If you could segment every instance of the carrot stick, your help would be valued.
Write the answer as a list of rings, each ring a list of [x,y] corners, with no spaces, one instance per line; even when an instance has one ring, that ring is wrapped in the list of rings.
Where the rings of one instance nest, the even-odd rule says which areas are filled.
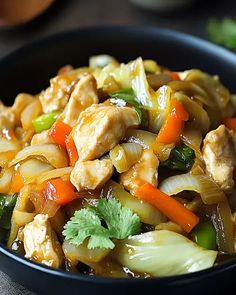
[[[65,145],[66,143],[66,147],[69,157],[70,161],[70,165],[74,167],[78,159],[78,153],[73,139],[70,135],[66,140]]]
[[[138,188],[136,192],[136,196],[140,199],[145,201],[151,204],[157,208],[165,215],[171,220],[180,225],[188,234],[199,222],[199,217],[192,212],[186,208],[180,203],[173,198],[162,192],[158,189],[149,183],[145,183]]]
[[[73,185],[69,182],[71,181],[63,181],[63,180],[59,178],[57,179],[53,179],[47,182],[46,193],[47,191],[48,196],[54,200],[58,205],[65,205],[69,203],[76,198],[76,196]]]
[[[24,185],[23,180],[18,170],[16,170],[13,175],[11,183],[10,192],[11,193],[18,193]]]
[[[50,130],[49,132],[49,136],[52,138],[55,143],[60,145],[64,147],[65,147],[65,142],[70,133],[72,129],[69,125],[60,120],[57,120],[53,125]]]
[[[179,140],[184,127],[184,121],[186,121],[189,119],[189,115],[184,108],[182,104],[178,101],[174,99],[173,99],[171,104],[171,108],[170,113],[167,118],[158,135],[156,140],[157,144],[160,143],[168,144],[177,143]]]
[[[233,130],[236,131],[236,118],[227,117],[229,118],[225,118],[223,121],[224,125],[228,128]]]

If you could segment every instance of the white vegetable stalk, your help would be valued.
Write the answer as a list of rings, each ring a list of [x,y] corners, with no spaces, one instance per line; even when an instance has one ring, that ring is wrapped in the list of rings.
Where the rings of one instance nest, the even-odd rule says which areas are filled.
[[[117,245],[114,255],[118,262],[132,270],[143,273],[147,273],[155,277],[175,275],[184,274],[202,270],[213,266],[215,260],[217,255],[217,251],[207,250],[198,246],[198,245],[180,234],[171,231],[163,230],[154,231],[130,237],[125,240],[120,241]]]

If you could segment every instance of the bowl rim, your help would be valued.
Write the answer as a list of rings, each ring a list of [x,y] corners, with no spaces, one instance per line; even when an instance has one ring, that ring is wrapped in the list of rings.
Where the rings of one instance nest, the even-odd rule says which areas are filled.
[[[147,37],[150,33],[150,36],[158,35],[160,37],[171,38],[184,44],[186,43],[191,44],[192,47],[208,52],[210,51],[219,56],[223,57],[231,62],[236,66],[236,54],[227,49],[195,36],[173,30],[160,27],[141,25],[103,25],[99,26],[87,26],[80,28],[76,28],[72,30],[68,30],[54,34],[50,34],[46,36],[30,42],[28,42],[16,49],[0,58],[0,66],[3,66],[23,56],[28,52],[32,52],[36,48],[63,38],[68,38],[78,34],[85,34],[92,31],[95,33],[95,31],[108,33],[111,32],[125,31],[125,33],[144,33]],[[44,272],[44,273],[78,281],[103,284],[112,283],[126,284],[130,285],[142,283],[153,284],[154,281],[162,284],[166,283],[177,284],[190,283],[195,280],[199,280],[203,278],[214,276],[222,272],[228,271],[232,269],[236,269],[236,258],[233,258],[229,261],[223,262],[213,267],[199,271],[186,274],[163,277],[147,278],[115,278],[92,276],[69,272],[64,270],[60,270],[54,269],[30,260],[15,253],[0,242],[0,253],[8,258],[35,270]]]

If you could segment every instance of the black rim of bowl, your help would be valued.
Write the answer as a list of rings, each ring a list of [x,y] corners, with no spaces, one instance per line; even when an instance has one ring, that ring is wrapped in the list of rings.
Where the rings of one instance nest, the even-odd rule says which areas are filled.
[[[84,33],[94,31],[114,32],[122,30],[128,31],[131,33],[138,33],[143,32],[153,34],[157,34],[160,36],[166,36],[178,41],[185,43],[190,43],[198,49],[205,51],[217,53],[217,55],[221,55],[228,59],[236,65],[236,55],[230,51],[226,49],[202,39],[188,34],[168,29],[150,26],[126,26],[122,25],[116,26],[110,25],[112,26],[91,26],[57,33],[26,44],[18,49],[17,49],[0,59],[0,65],[7,65],[9,61],[17,59],[36,48],[44,43],[55,41],[62,38],[75,35],[83,32]],[[77,273],[71,273],[67,271],[54,269],[32,261],[6,248],[6,246],[0,243],[0,253],[26,266],[48,274],[75,280],[93,283],[105,284],[112,281],[121,284],[135,284],[144,282],[152,284],[153,281],[161,283],[175,284],[190,283],[195,280],[213,276],[222,272],[229,271],[236,268],[236,258],[233,258],[229,261],[223,262],[217,265],[207,269],[187,274],[164,277],[144,279],[142,278],[115,278],[92,276],[85,275]]]

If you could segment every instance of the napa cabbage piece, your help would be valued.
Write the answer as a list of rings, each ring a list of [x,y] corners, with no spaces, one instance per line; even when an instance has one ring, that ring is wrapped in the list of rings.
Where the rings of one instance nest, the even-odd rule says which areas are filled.
[[[94,75],[97,81],[98,88],[102,88],[106,80],[109,76],[113,77],[115,81],[119,84],[122,89],[132,88],[134,92],[137,102],[141,105],[147,108],[153,107],[155,100],[155,95],[149,91],[149,86],[147,80],[144,66],[143,61],[141,57],[137,58],[137,59],[126,64],[121,63],[119,67],[113,63],[111,63],[106,66],[100,71],[95,72]]]
[[[177,275],[189,273],[202,270],[213,266],[215,260],[217,255],[217,251],[209,250],[204,249],[185,237],[177,233],[166,230],[158,230],[134,236],[128,238],[119,242],[116,247],[114,255],[118,262],[127,267],[131,270],[136,272],[147,273],[155,277]]]

